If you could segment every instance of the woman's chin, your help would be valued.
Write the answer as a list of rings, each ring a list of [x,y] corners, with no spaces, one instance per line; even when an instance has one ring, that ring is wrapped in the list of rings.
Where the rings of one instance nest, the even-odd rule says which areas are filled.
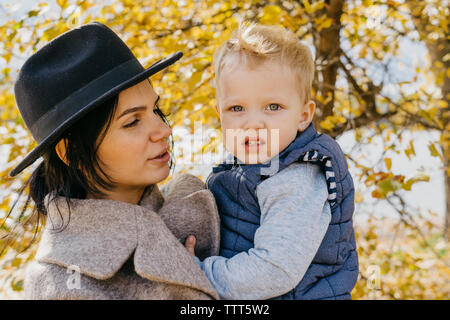
[[[154,181],[151,183],[158,183],[162,181],[168,177],[170,172],[170,169],[168,165],[157,170],[153,170],[151,173],[151,178],[148,179]]]
[[[155,169],[156,168],[145,168],[145,170],[138,171],[135,173],[131,174],[126,177],[126,182],[124,181],[125,184],[130,183],[134,185],[147,185],[156,184],[164,180],[168,177],[170,173],[170,169],[168,165],[163,167]]]

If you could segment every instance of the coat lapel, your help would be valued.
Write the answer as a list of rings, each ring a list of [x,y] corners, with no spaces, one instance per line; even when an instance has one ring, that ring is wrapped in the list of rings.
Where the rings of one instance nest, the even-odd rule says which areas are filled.
[[[86,199],[70,199],[70,212],[64,198],[59,197],[49,203],[47,195],[47,217],[46,226],[42,236],[36,256],[37,261],[56,264],[65,267],[76,266],[81,273],[100,280],[111,278],[129,257],[137,246],[137,227],[135,223],[137,208],[129,204],[110,200]]]
[[[155,281],[171,284],[185,286],[199,290],[217,299],[218,297],[214,289],[205,275],[193,258],[187,251],[182,244],[170,231],[159,216],[155,212],[142,208],[142,215],[137,215],[137,219],[139,228],[138,243],[134,257],[135,271],[142,277]]]
[[[148,188],[144,194],[139,205],[110,200],[92,199],[71,199],[70,206],[70,213],[64,198],[58,196],[54,201],[48,202],[49,194],[46,198],[48,215],[45,229],[42,236],[36,256],[37,261],[55,264],[64,267],[76,266],[82,274],[101,280],[110,279],[134,253],[134,263],[136,272],[142,277],[155,281],[189,287],[203,292],[217,299],[217,293],[195,261],[185,249],[179,238],[175,237],[157,211],[166,212],[176,212],[186,210],[184,201],[170,201],[179,204],[169,206],[170,210],[165,210],[164,200],[156,184],[153,189]],[[201,215],[205,208],[203,201],[210,202],[213,197],[209,198],[203,195],[198,207],[188,207],[192,212]],[[217,208],[209,205],[207,210],[215,210],[209,216],[207,223],[216,222],[217,214]],[[213,247],[218,245],[218,233],[214,242]]]

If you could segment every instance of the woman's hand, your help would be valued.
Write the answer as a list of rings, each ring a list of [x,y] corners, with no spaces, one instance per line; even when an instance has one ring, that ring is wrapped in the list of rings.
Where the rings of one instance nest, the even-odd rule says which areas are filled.
[[[195,256],[195,248],[196,240],[195,236],[191,235],[189,236],[188,236],[185,242],[185,247],[188,252],[193,256]]]

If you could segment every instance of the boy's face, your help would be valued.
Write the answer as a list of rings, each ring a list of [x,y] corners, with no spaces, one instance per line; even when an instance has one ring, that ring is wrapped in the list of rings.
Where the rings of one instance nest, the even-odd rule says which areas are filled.
[[[217,82],[218,86],[218,103],[217,110],[220,117],[225,147],[230,152],[242,162],[247,164],[264,163],[278,154],[288,146],[295,138],[298,131],[304,131],[311,122],[316,106],[312,100],[304,104],[300,92],[300,85],[293,72],[277,63],[272,61],[266,61],[254,69],[238,66],[231,69],[224,69]]]

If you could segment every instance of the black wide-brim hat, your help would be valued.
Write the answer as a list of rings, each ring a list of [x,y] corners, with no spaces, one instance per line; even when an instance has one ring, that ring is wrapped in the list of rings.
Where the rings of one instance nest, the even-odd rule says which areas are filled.
[[[108,27],[98,22],[92,22],[66,32],[49,42],[27,59],[20,71],[14,86],[15,99],[25,124],[38,144],[9,174],[12,178],[39,158],[47,148],[57,142],[63,132],[97,106],[126,89],[142,81],[172,64],[183,56],[181,52],[174,53],[156,62],[146,69],[142,66],[126,44]]]

